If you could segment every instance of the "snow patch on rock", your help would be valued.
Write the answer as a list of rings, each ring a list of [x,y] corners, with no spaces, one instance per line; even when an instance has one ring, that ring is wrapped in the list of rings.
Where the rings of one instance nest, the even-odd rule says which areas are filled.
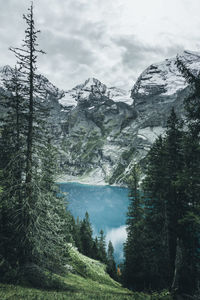
[[[137,135],[138,137],[144,139],[142,140],[147,140],[152,144],[159,136],[164,134],[165,130],[166,129],[160,126],[157,127],[152,127],[154,128],[149,127],[143,128],[138,130],[138,135]]]
[[[122,89],[116,87],[112,87],[108,88],[105,84],[101,83],[98,79],[93,78],[89,78],[82,84],[78,85],[72,89],[67,91],[65,91],[65,95],[59,101],[59,103],[63,106],[70,106],[74,107],[77,106],[78,102],[84,101],[88,101],[90,97],[94,95],[96,99],[103,97],[103,96],[108,98],[116,102],[123,102],[128,104],[132,104],[133,103],[133,99],[131,97],[130,92],[128,92]]]
[[[150,65],[140,76],[137,81],[132,90],[132,96],[134,99],[136,95],[144,96],[148,96],[154,94],[158,94],[162,96],[171,96],[177,93],[182,90],[188,86],[188,84],[176,65],[176,57],[172,57],[174,58],[167,59],[162,62]],[[200,53],[192,51],[185,51],[178,55],[179,59],[183,61],[186,66],[191,70],[194,75],[198,75],[200,72]]]

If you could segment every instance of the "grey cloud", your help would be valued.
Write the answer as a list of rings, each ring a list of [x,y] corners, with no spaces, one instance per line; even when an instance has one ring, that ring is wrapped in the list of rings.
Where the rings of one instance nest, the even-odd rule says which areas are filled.
[[[183,47],[180,45],[172,45],[167,47],[165,46],[159,45],[151,46],[143,43],[138,40],[133,36],[125,36],[127,37],[122,37],[116,38],[113,40],[116,44],[118,46],[122,48],[123,49],[122,54],[122,63],[129,69],[136,70],[140,69],[146,65],[152,63],[154,63],[169,57],[174,56],[178,53],[182,51],[183,51]]]
[[[43,57],[39,58],[39,70],[51,80],[59,87],[64,88],[69,88],[83,81],[88,77],[96,77],[109,85],[119,85],[124,88],[133,83],[144,69],[152,63],[158,62],[183,50],[182,45],[176,45],[176,31],[173,32],[174,36],[170,36],[170,33],[159,31],[161,39],[167,47],[156,41],[156,45],[151,46],[141,41],[142,37],[134,35],[127,29],[126,35],[122,35],[117,27],[118,22],[115,18],[119,15],[115,13],[116,5],[112,0],[91,0],[34,0],[34,7],[36,27],[42,31],[39,37],[39,46],[48,53]],[[20,46],[23,38],[26,25],[22,17],[23,13],[27,12],[30,2],[26,0],[0,0],[0,41],[1,65],[16,62],[12,55],[8,50],[8,46]],[[198,32],[187,37],[188,45],[191,44],[189,39],[191,36],[191,42],[198,41]],[[110,12],[112,19],[107,18]],[[116,27],[112,26],[116,23]]]
[[[77,3],[75,0],[72,5],[68,5],[70,9],[69,10],[65,7],[60,11],[53,14],[52,8],[45,13],[45,19],[38,12],[39,22],[42,26],[41,30],[43,31],[47,29],[47,24],[51,24],[51,28],[53,28],[58,31],[58,33],[62,32],[70,36],[95,42],[100,42],[101,39],[104,38],[106,30],[105,23],[101,21],[88,20],[84,15],[87,10],[88,4],[84,3]],[[43,20],[44,24],[41,24]]]
[[[76,27],[71,30],[72,33],[79,36],[83,36],[89,39],[94,41],[99,42],[103,39],[106,33],[106,29],[104,24],[100,22],[87,22],[78,28],[76,28]]]
[[[68,37],[56,35],[49,31],[45,31],[40,38],[40,44],[44,49],[47,53],[48,55],[53,56],[60,54],[59,55],[61,60],[63,59],[71,61],[75,61],[77,63],[84,63],[90,65],[92,64],[95,59],[92,49],[86,46],[85,42],[79,39],[72,36],[66,36]]]

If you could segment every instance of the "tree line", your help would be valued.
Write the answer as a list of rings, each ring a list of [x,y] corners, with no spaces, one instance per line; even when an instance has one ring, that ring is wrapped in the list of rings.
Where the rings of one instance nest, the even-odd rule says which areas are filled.
[[[185,98],[184,102],[186,115],[184,120],[179,119],[173,107],[167,123],[167,128],[165,136],[157,138],[146,158],[145,177],[140,184],[140,172],[138,167],[134,166],[129,183],[130,193],[130,203],[127,215],[127,231],[128,237],[124,247],[125,257],[123,277],[125,285],[136,290],[153,290],[170,289],[175,298],[179,295],[187,299],[199,293],[200,273],[200,142],[199,138],[200,128],[200,78],[192,73],[177,56],[177,65],[180,71],[190,85],[190,95]]]
[[[110,240],[107,248],[106,244],[105,235],[103,230],[101,229],[99,233],[99,236],[93,237],[93,233],[92,226],[90,222],[89,215],[87,211],[84,218],[80,221],[78,217],[76,221],[71,214],[70,220],[71,218],[70,225],[71,223],[70,229],[70,233],[72,238],[71,241],[77,248],[81,253],[89,257],[100,261],[105,264],[108,273],[113,279],[117,279],[117,274],[116,265],[114,257],[114,248]]]

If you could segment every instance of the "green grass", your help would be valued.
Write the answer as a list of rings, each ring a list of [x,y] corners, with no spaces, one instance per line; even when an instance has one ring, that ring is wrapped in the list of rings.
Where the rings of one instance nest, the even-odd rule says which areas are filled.
[[[144,293],[134,293],[131,291],[122,287],[121,284],[115,281],[107,274],[105,265],[95,260],[89,258],[81,254],[73,247],[69,245],[69,254],[70,258],[68,268],[68,272],[65,276],[53,275],[54,279],[59,280],[62,284],[62,290],[56,291],[50,290],[52,291],[43,290],[20,286],[12,285],[0,284],[0,300],[64,300],[66,299],[81,300],[120,300],[171,300],[167,292],[160,294],[148,295]]]
[[[88,279],[90,279],[97,282],[102,284],[106,284],[111,286],[118,287],[120,286],[120,284],[112,279],[108,274],[106,271],[106,266],[102,263],[96,260],[89,258],[78,252],[73,246],[69,246],[68,252],[70,257],[70,261],[69,262],[70,266],[72,266],[73,270],[74,273]]]
[[[143,293],[133,293],[121,287],[117,288],[113,287],[103,284],[99,284],[91,280],[84,279],[77,275],[71,275],[73,274],[67,276],[66,281],[67,286],[68,284],[69,291],[46,291],[37,289],[11,285],[0,284],[0,299],[3,300],[63,300],[67,299],[80,300],[132,300],[171,300],[170,295],[155,294],[151,296]]]

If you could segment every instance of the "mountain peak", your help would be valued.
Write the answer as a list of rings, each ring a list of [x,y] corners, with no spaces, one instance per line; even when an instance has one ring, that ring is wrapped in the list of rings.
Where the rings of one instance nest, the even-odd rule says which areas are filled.
[[[84,101],[85,102],[90,101],[90,97],[96,98],[97,101],[101,101],[101,99],[105,99],[108,98],[116,102],[124,102],[128,104],[132,104],[132,98],[131,100],[130,95],[131,94],[126,91],[116,87],[111,87],[109,88],[103,83],[97,79],[92,77],[90,77],[83,83],[74,87],[73,89],[66,91],[65,96],[59,101],[61,105],[65,107],[69,106],[73,106],[74,107],[79,103]]]
[[[150,103],[154,97],[154,101],[158,101],[158,96],[161,103],[165,96],[165,101],[169,102],[174,100],[182,90],[186,88],[188,85],[183,75],[178,68],[176,62],[176,57],[172,57],[161,62],[150,65],[140,76],[134,86],[132,90],[132,97],[135,101],[136,106],[144,103],[144,97],[146,98],[145,103]],[[200,52],[190,51],[186,50],[178,54],[179,59],[183,62],[188,69],[195,75],[199,75],[200,65]]]
[[[91,77],[87,79],[84,84],[87,85],[100,85],[98,84],[102,85],[102,84],[98,79]]]
[[[77,90],[93,92],[93,91],[95,87],[95,91],[99,90],[99,92],[105,92],[107,88],[107,86],[99,81],[98,79],[94,78],[90,77],[92,78],[89,78],[83,83],[79,85],[75,86],[76,87],[71,90]]]
[[[61,90],[54,85],[44,76],[40,74],[36,74],[35,76],[37,83],[40,87],[40,89],[41,89],[46,92],[46,96],[48,99],[48,96],[53,96],[58,99],[62,98],[64,96],[65,92],[62,90]],[[14,67],[8,66],[10,65],[7,65],[0,67],[0,87],[4,88],[3,81],[6,79],[10,79],[13,71],[14,71]],[[19,72],[19,76],[23,76],[24,75]],[[40,97],[40,94],[38,94],[38,97]]]

